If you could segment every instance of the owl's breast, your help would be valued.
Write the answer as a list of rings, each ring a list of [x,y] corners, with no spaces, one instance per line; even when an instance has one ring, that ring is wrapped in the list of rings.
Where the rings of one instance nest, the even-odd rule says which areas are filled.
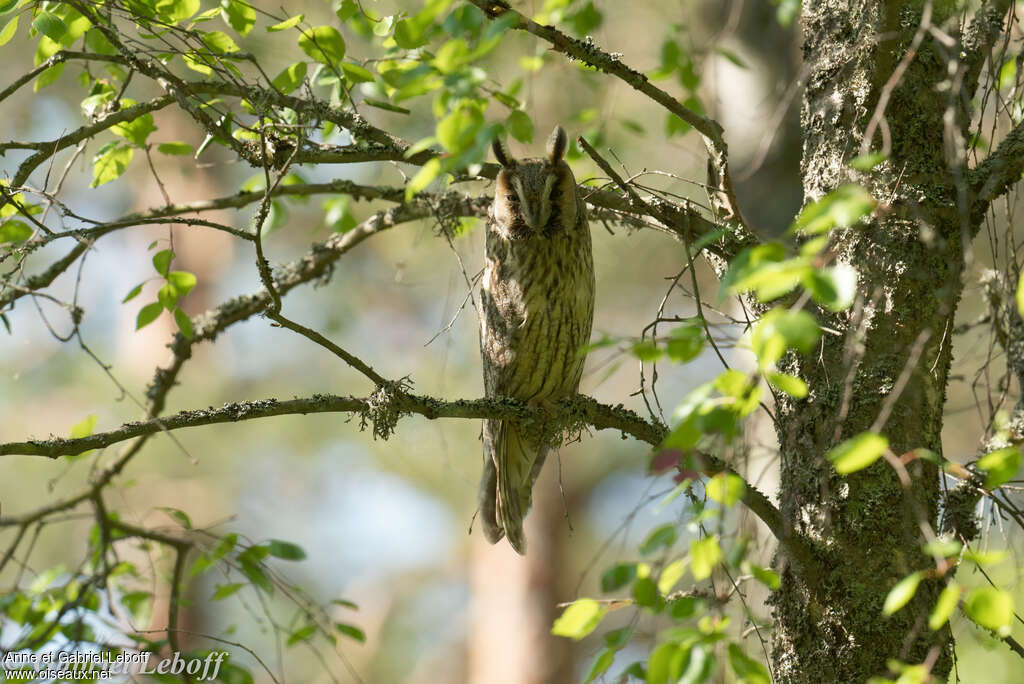
[[[489,394],[510,396],[522,399],[557,398],[576,392],[583,365],[583,358],[579,351],[589,340],[593,313],[594,279],[589,231],[585,223],[582,230],[509,241],[489,232],[484,282],[481,345],[485,368],[485,385]]]

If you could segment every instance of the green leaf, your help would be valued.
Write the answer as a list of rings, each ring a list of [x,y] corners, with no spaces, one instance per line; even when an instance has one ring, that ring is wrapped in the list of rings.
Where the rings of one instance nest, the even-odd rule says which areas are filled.
[[[746,484],[741,476],[731,473],[718,473],[706,484],[705,490],[710,498],[726,506],[733,506],[741,499],[746,490]]]
[[[676,525],[667,522],[651,531],[640,545],[639,550],[641,554],[648,555],[662,548],[670,547],[675,541],[677,537]]]
[[[362,66],[348,62],[342,62],[338,64],[346,78],[351,83],[359,83],[372,82],[374,79],[373,74]]]
[[[964,553],[964,559],[983,567],[994,565],[1000,563],[1008,557],[1007,552],[1003,550],[983,551],[968,548]]]
[[[24,222],[17,220],[9,220],[0,224],[0,243],[24,242],[33,236],[33,229]]]
[[[749,562],[744,562],[743,567],[745,571],[753,575],[753,577],[773,591],[777,590],[780,586],[781,582],[780,576],[771,569],[765,568]]]
[[[437,123],[435,134],[442,146],[455,155],[462,153],[475,143],[477,133],[484,123],[483,115],[478,106],[464,102]]]
[[[524,111],[518,109],[511,112],[506,121],[506,126],[510,134],[517,140],[521,142],[528,143],[532,142],[534,133],[533,124],[530,118]]]
[[[16,34],[20,15],[15,15],[4,27],[0,32],[0,46],[4,45],[10,41]]]
[[[838,312],[845,310],[852,304],[856,295],[858,276],[856,269],[846,264],[842,264],[824,269],[816,269],[808,271],[802,281],[804,286],[812,296],[815,301],[831,311]]]
[[[221,6],[223,14],[228,22],[240,35],[244,36],[248,34],[254,26],[256,19],[256,12],[254,8],[247,3],[240,0],[221,0]]]
[[[120,123],[112,127],[111,130],[114,134],[126,139],[140,147],[144,146],[149,135],[153,132],[157,130],[152,114],[147,112],[130,121]],[[122,105],[127,106],[135,105],[134,101],[126,99],[122,101]]]
[[[163,19],[171,23],[177,23],[193,16],[200,9],[200,0],[159,0],[155,3],[155,9]]]
[[[704,348],[705,340],[705,333],[703,327],[696,321],[673,329],[666,344],[666,352],[670,359],[677,363],[685,363],[697,357]]]
[[[281,559],[293,561],[300,561],[306,559],[306,554],[302,548],[295,544],[290,542],[278,540],[269,540],[267,547],[270,555]]]
[[[730,62],[741,69],[748,69],[748,66],[738,55],[731,51],[720,47],[716,47],[715,51],[724,57]]]
[[[942,627],[949,619],[957,606],[962,592],[962,587],[958,584],[954,582],[950,582],[942,591],[937,599],[936,604],[929,618],[928,625],[932,631],[936,631]]]
[[[769,371],[765,373],[766,379],[772,386],[790,396],[797,399],[801,399],[807,396],[809,390],[805,382],[800,378],[780,372]]]
[[[175,255],[170,249],[165,249],[157,252],[152,258],[152,262],[155,269],[160,275],[167,277],[170,264]]]
[[[158,510],[164,511],[178,522],[184,529],[192,529],[193,527],[192,523],[188,515],[183,511],[179,509],[171,507],[158,507]]]
[[[1020,466],[1021,458],[1021,453],[1019,448],[1015,446],[1001,449],[983,456],[977,463],[978,467],[986,472],[986,477],[984,485],[985,489],[994,489],[1012,480]]]
[[[647,684],[678,684],[689,650],[675,643],[667,642],[661,644],[652,651],[648,659],[646,678]]]
[[[40,11],[33,21],[32,26],[40,33],[48,37],[56,43],[61,43],[67,32],[67,28],[63,21],[53,13],[46,11]]]
[[[160,314],[163,310],[163,305],[159,302],[154,302],[143,307],[138,313],[136,321],[136,330],[139,330],[153,322]]]
[[[405,189],[405,197],[406,201],[410,200],[419,192],[429,186],[432,181],[440,175],[441,171],[441,164],[439,158],[432,158],[425,164],[414,177],[410,180]]]
[[[335,622],[334,625],[335,629],[340,633],[353,639],[360,642],[365,642],[365,633],[359,628],[352,625],[340,622]]]
[[[218,584],[216,590],[210,599],[213,601],[218,601],[229,597],[246,585],[242,583],[231,583],[229,584]]]
[[[140,294],[145,282],[143,282],[134,287],[124,298],[121,303],[125,303],[129,301],[135,297]]]
[[[964,609],[967,615],[978,624],[995,632],[1000,636],[1004,637],[1010,635],[1014,603],[1012,595],[1005,591],[992,587],[979,587],[969,591],[964,602]]]
[[[1003,90],[1011,88],[1016,84],[1017,74],[1017,58],[1010,58],[1003,63],[1000,69],[998,79],[999,89]]]
[[[170,311],[174,309],[174,307],[178,305],[178,291],[174,289],[174,286],[167,282],[157,293],[157,301],[163,304],[164,308]]]
[[[190,317],[181,309],[177,307],[172,314],[177,327],[183,336],[187,339],[191,340],[193,336],[193,330]]]
[[[578,35],[584,36],[599,28],[603,21],[603,14],[595,8],[593,2],[587,2],[581,9],[567,18],[568,22],[573,26],[574,32]]]
[[[611,567],[602,574],[601,581],[601,588],[602,592],[607,593],[617,590],[633,581],[637,575],[637,565],[634,563],[620,563]]]
[[[631,347],[630,353],[641,361],[646,362],[655,361],[660,358],[663,352],[656,345],[652,340],[642,340],[634,343]]]
[[[286,20],[270,26],[265,29],[269,32],[275,32],[287,30],[297,25],[303,20],[304,16],[302,13],[297,15],[293,16]]]
[[[584,684],[588,684],[606,672],[614,662],[615,650],[608,648],[604,648],[599,653],[590,671],[584,681]]]
[[[622,648],[628,643],[634,632],[634,627],[623,627],[623,628],[612,630],[604,634],[603,637],[606,646],[612,649],[618,650]]]
[[[73,439],[86,437],[92,435],[97,423],[97,414],[90,414],[81,421],[73,425],[70,430],[69,438]]]
[[[745,654],[737,644],[728,644],[728,654],[729,662],[739,681],[748,684],[771,684],[770,674],[765,666]]]
[[[215,54],[227,54],[241,51],[239,47],[232,38],[225,33],[220,31],[214,31],[203,34],[202,39],[203,43]]]
[[[288,638],[286,642],[286,646],[291,646],[302,641],[309,639],[316,632],[317,628],[315,624],[309,624],[292,633]]]
[[[659,593],[654,581],[649,577],[641,577],[633,584],[633,594],[636,604],[650,609],[656,613],[660,612],[664,606],[664,599]]]
[[[129,610],[133,617],[139,620],[144,617],[147,617],[151,606],[152,596],[149,592],[141,591],[134,591],[123,594],[120,598],[120,603]]]
[[[184,297],[193,289],[197,282],[197,278],[193,273],[185,271],[175,271],[167,274],[167,278],[176,290],[179,297]]]
[[[693,540],[690,545],[690,567],[695,580],[700,581],[708,578],[721,559],[722,553],[716,536],[708,536],[701,539]]]
[[[914,596],[920,583],[924,576],[923,572],[917,571],[905,577],[894,585],[887,595],[883,607],[883,614],[887,616],[895,613],[907,604]]]
[[[871,212],[877,206],[874,198],[861,186],[854,184],[845,184],[830,192],[820,199],[804,207],[789,230],[788,235],[801,230],[810,236],[826,232],[836,227],[844,228],[852,225]]]
[[[316,61],[329,65],[335,64],[342,61],[345,55],[346,49],[345,41],[337,30],[331,26],[323,25],[303,32],[298,41],[300,49]]]
[[[793,311],[780,307],[776,307],[763,316],[756,325],[751,337],[751,344],[760,368],[768,368],[781,358],[787,349],[794,348],[804,353],[812,351],[821,334],[821,329],[813,315],[803,310]]]
[[[1018,280],[1015,296],[1018,314],[1024,317],[1024,272],[1022,272],[1021,276]]]
[[[193,150],[192,146],[183,142],[169,142],[165,143],[161,143],[156,147],[160,153],[167,155],[183,156],[192,154]]]
[[[662,571],[659,577],[657,586],[659,591],[663,594],[668,594],[683,576],[689,560],[685,558],[680,558],[668,564]]]
[[[297,62],[282,70],[271,82],[272,85],[286,95],[297,88],[302,85],[307,73],[307,64],[304,62]]]
[[[869,171],[879,164],[887,159],[887,155],[879,152],[874,152],[858,156],[851,160],[848,165],[855,170],[865,172]]]
[[[102,148],[93,159],[93,180],[90,187],[98,187],[121,176],[133,158],[134,151],[132,147],[114,142],[110,142]]]
[[[828,452],[827,457],[833,464],[837,472],[844,475],[858,471],[871,465],[885,452],[889,445],[888,438],[872,432],[866,431],[850,439],[846,440]]]
[[[263,570],[255,563],[248,561],[242,561],[240,555],[239,562],[239,567],[242,572],[252,583],[256,587],[268,595],[273,595],[274,589],[273,585]]]
[[[425,45],[428,41],[428,37],[426,29],[430,26],[425,26],[420,22],[409,19],[402,19],[395,24],[394,31],[394,40],[400,48],[407,49],[414,49]]]
[[[564,636],[578,641],[588,635],[596,628],[608,609],[589,597],[572,602],[555,621],[552,628],[551,633],[557,636]]]

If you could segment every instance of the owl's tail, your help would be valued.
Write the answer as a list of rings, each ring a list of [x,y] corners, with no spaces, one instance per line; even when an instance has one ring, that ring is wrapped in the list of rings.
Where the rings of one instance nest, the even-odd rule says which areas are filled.
[[[506,421],[496,420],[484,420],[483,432],[485,462],[479,497],[479,502],[485,536],[490,543],[496,543],[506,535],[510,544],[519,554],[525,554],[526,542],[523,530],[523,520],[530,508],[532,497],[532,488],[546,457],[547,448],[538,449],[530,445],[515,426]]]

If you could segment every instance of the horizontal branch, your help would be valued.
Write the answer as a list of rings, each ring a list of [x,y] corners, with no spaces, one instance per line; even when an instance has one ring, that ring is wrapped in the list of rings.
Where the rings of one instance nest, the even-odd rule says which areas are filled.
[[[448,418],[475,419],[494,418],[578,426],[588,425],[598,430],[612,429],[655,447],[659,445],[667,434],[665,426],[647,421],[624,407],[601,404],[592,398],[580,395],[561,401],[552,412],[517,400],[500,398],[446,401],[425,396],[409,394],[392,384],[367,398],[321,395],[282,401],[275,399],[230,403],[216,409],[187,410],[167,417],[123,424],[116,429],[79,438],[56,438],[0,444],[0,455],[23,455],[40,456],[53,459],[108,447],[137,437],[192,427],[245,421],[276,416],[324,413],[355,413],[372,426],[375,435],[388,436],[400,415],[415,414],[431,419]],[[781,514],[765,495],[750,484],[742,501],[759,517],[780,540],[785,538]],[[705,454],[701,457],[706,475],[735,471],[715,456]],[[387,421],[387,425],[375,424],[379,420]]]
[[[0,144],[0,155],[10,149],[33,149],[38,150],[21,163],[11,182],[12,187],[21,186],[38,166],[57,152],[91,137],[118,124],[134,120],[140,116],[166,107],[175,100],[171,95],[163,95],[148,101],[136,104],[102,116],[94,121],[54,140],[30,143],[21,143],[13,142]]]
[[[1022,179],[1024,171],[1024,121],[1016,125],[991,154],[969,173],[969,183],[975,198],[974,215],[980,217],[986,211],[991,202],[1007,192]]]

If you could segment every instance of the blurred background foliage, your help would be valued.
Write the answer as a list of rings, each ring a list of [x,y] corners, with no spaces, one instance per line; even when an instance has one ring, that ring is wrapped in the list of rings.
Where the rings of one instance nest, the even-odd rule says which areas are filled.
[[[185,510],[193,525],[258,541],[285,539],[305,549],[305,561],[271,563],[319,604],[342,598],[359,606],[331,605],[331,618],[362,629],[366,643],[342,637],[337,650],[313,640],[279,648],[298,624],[289,601],[241,591],[227,600],[210,601],[224,578],[207,572],[190,583],[182,627],[244,643],[296,682],[351,681],[350,668],[370,683],[496,682],[483,673],[515,670],[545,652],[553,661],[551,681],[579,681],[602,645],[599,635],[574,643],[541,635],[534,653],[500,652],[505,630],[516,629],[513,585],[565,603],[581,595],[600,595],[601,573],[634,551],[652,527],[681,520],[684,504],[657,505],[674,486],[669,476],[649,477],[647,447],[609,432],[588,434],[550,459],[537,488],[528,533],[550,568],[524,584],[524,561],[504,545],[489,548],[472,525],[481,460],[478,421],[405,418],[390,441],[373,440],[356,419],[322,413],[192,429],[154,440],[109,491],[108,502],[133,524],[177,528],[171,509]],[[704,151],[698,137],[622,83],[570,62],[525,32],[496,32],[493,48],[478,58],[450,47],[451,71],[432,92],[396,94],[406,82],[380,64],[382,39],[416,47],[420,2],[362,2],[376,22],[352,14],[343,26],[337,22],[355,3],[287,0],[285,16],[304,14],[308,25],[341,25],[348,59],[378,75],[354,90],[355,99],[383,104],[360,109],[376,125],[410,141],[437,139],[444,118],[460,115],[452,130],[503,125],[516,156],[538,154],[548,131],[558,123],[619,159],[624,175],[661,169],[645,183],[704,204]],[[594,41],[725,127],[743,213],[767,235],[783,231],[799,208],[799,37],[793,1],[513,2],[522,12]],[[67,315],[46,299],[21,300],[7,315],[11,331],[0,334],[0,442],[63,433],[95,414],[97,432],[137,418],[143,391],[176,325],[166,314],[136,332],[136,316],[158,287],[150,282],[138,299],[120,303],[133,287],[153,276],[151,242],[167,247],[167,226],[133,227],[107,238],[51,288],[84,309],[81,336],[126,390],[126,396],[80,345],[61,341]],[[409,376],[417,392],[441,398],[482,397],[476,321],[466,282],[482,266],[483,230],[469,218],[449,245],[432,220],[408,224],[375,236],[340,261],[327,281],[288,294],[288,315],[350,349],[389,378]],[[257,398],[368,393],[367,380],[309,341],[255,317],[198,346],[169,399],[168,412]],[[598,285],[594,338],[635,339],[652,319],[686,260],[682,245],[658,233],[592,224]],[[179,304],[191,317],[261,285],[249,248],[223,232],[175,228],[175,267],[196,274],[197,285]],[[271,263],[291,262],[333,231],[349,229],[383,204],[319,197],[277,203],[265,244]],[[987,342],[971,332],[958,338],[945,431],[946,456],[973,455],[988,419],[974,390],[1000,367]],[[15,514],[79,490],[103,454],[75,459],[0,458],[2,515]],[[46,140],[81,125],[82,91],[70,68],[55,84],[0,102],[5,140]],[[153,154],[165,190],[173,202],[219,197],[262,184],[262,175],[214,144],[199,159]],[[65,180],[64,202],[101,221],[163,203],[162,191],[137,154],[132,172],[92,189],[91,148]],[[598,348],[589,357],[580,392],[646,414],[637,361],[625,343]],[[961,618],[954,618],[960,682],[1020,682],[1014,655]],[[26,567],[10,566],[0,578],[6,587],[16,574],[77,564],[84,555],[92,522],[88,514],[71,514],[40,536]],[[722,370],[712,351],[685,365],[659,365],[656,391],[667,416],[691,388]],[[343,177],[365,184],[399,185],[418,170],[401,164],[363,163],[294,168],[308,183]],[[233,38],[273,76],[303,57],[291,34],[265,32],[261,15],[257,29]],[[749,480],[771,494],[776,488],[774,434],[763,416],[747,432]],[[204,137],[181,111],[156,111],[150,144],[180,141],[199,149]],[[1019,538],[1004,538],[996,521],[983,544],[1015,552],[992,572],[996,582],[1017,586]],[[463,3],[434,2],[437,23],[456,36],[484,18]],[[724,527],[752,536],[753,558],[768,567],[774,551],[751,516],[735,509]],[[33,45],[22,30],[1,49],[9,79],[33,68]],[[751,589],[743,607],[729,608],[737,626],[770,623],[765,590]],[[644,623],[611,674],[642,658],[655,626]],[[692,299],[680,284],[664,301],[665,315],[693,316]],[[569,156],[578,180],[602,175],[574,145]],[[973,321],[985,311],[982,293],[973,290],[961,307],[960,319]],[[483,162],[487,146],[452,140],[465,163]],[[244,229],[252,211],[216,211],[216,220]],[[64,247],[50,245],[31,256],[29,271],[53,261]],[[752,365],[750,354],[726,345],[726,358],[741,369]],[[136,563],[156,562],[158,578],[168,574],[165,560],[138,552]],[[2,164],[8,175],[27,154],[8,150]],[[702,266],[704,296],[713,302],[716,283]],[[764,658],[756,633],[748,634],[747,654]],[[237,652],[259,681],[269,681],[245,652]],[[608,627],[627,625],[630,614],[608,618]],[[38,185],[54,170],[43,166],[31,178]],[[721,321],[723,340],[741,332]],[[451,107],[456,95],[480,99]]]

